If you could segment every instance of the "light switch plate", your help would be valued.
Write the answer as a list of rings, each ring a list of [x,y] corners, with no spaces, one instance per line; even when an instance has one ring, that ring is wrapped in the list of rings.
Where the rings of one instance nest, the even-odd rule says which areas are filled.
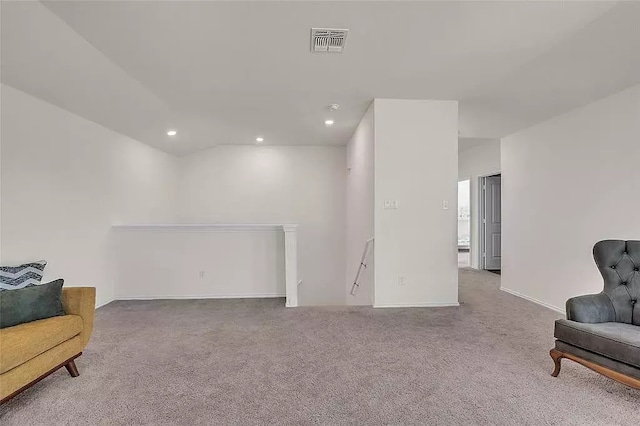
[[[384,209],[396,209],[398,208],[398,204],[397,200],[385,200],[384,203]]]

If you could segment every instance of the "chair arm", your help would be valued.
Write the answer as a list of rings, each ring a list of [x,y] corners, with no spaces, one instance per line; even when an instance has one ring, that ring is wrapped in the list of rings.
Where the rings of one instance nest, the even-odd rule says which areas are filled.
[[[592,323],[615,322],[616,318],[614,307],[609,297],[603,293],[586,295],[570,298],[566,303],[566,314],[568,320],[584,323]]]
[[[93,287],[69,287],[63,289],[62,300],[65,313],[71,315],[77,315],[81,317],[83,321],[83,329],[80,335],[82,341],[82,345],[86,346],[91,336],[95,313],[95,307],[96,289]]]

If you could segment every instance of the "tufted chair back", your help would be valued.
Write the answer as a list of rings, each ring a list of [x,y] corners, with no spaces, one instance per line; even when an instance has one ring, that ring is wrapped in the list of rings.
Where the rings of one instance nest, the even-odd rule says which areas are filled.
[[[604,240],[595,244],[593,251],[595,261],[604,279],[604,293],[608,296],[614,307],[616,322],[640,325],[640,303],[637,303],[640,298],[640,241]]]

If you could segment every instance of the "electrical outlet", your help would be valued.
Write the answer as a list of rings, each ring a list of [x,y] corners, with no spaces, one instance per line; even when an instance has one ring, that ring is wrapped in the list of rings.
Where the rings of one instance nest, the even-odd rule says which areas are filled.
[[[199,271],[199,277],[200,279],[204,279],[205,275],[205,271],[204,270],[200,270],[202,271]]]
[[[402,276],[398,276],[398,283],[400,286],[404,286],[405,284],[405,277],[401,275]]]
[[[443,200],[442,205],[443,210],[448,210],[449,208],[449,202],[447,200]]]

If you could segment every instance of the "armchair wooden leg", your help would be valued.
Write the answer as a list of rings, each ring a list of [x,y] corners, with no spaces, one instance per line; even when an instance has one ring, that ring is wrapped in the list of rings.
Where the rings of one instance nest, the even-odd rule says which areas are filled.
[[[65,366],[71,377],[78,377],[79,375],[79,373],[77,367],[75,363],[75,360],[70,360]]]
[[[632,377],[595,363],[584,359],[570,353],[564,353],[552,348],[550,351],[550,355],[553,359],[555,364],[555,369],[551,376],[557,377],[560,372],[561,366],[561,359],[564,358],[571,360],[607,377],[635,389],[640,389],[640,378]]]
[[[555,349],[551,349],[550,351],[550,355],[552,358],[554,362],[555,366],[555,368],[552,374],[551,375],[556,378],[559,374],[561,369],[561,361],[563,357],[564,359],[564,354],[561,352]]]

